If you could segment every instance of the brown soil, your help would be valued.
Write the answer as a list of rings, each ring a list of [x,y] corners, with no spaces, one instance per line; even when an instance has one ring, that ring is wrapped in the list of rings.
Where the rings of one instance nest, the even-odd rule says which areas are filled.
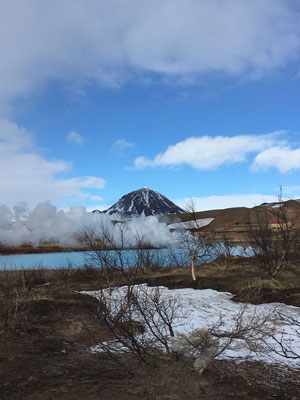
[[[231,361],[214,360],[200,378],[193,369],[191,360],[181,359],[177,362],[163,358],[150,365],[145,365],[129,356],[122,356],[120,360],[126,368],[119,366],[104,355],[92,353],[88,350],[90,346],[108,337],[108,332],[95,316],[98,305],[96,298],[78,293],[82,290],[98,289],[104,281],[100,271],[83,269],[81,270],[59,270],[45,271],[39,277],[39,281],[22,299],[15,323],[9,332],[0,332],[0,400],[31,399],[55,400],[82,399],[86,400],[139,399],[179,400],[190,399],[260,399],[278,399],[295,400],[300,398],[300,381],[296,371],[270,366],[257,362],[244,362],[237,365]],[[232,291],[238,296],[245,296],[256,301],[282,301],[299,306],[300,281],[299,268],[295,267],[285,273],[275,282],[240,260],[228,270],[216,265],[198,267],[198,280],[194,283],[190,277],[190,270],[182,268],[164,268],[143,272],[138,278],[138,282],[148,282],[152,285],[163,285],[174,287],[214,288],[220,290]],[[7,272],[3,271],[0,275],[0,286],[3,291],[5,286]],[[115,284],[122,284],[122,277],[115,275]],[[257,282],[258,277],[263,284]]]

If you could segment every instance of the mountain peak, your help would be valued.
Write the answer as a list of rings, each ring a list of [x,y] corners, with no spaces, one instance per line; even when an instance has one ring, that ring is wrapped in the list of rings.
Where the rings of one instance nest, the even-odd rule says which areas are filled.
[[[184,212],[184,210],[179,207],[167,198],[161,194],[149,188],[146,187],[133,191],[125,195],[116,203],[104,212],[110,215],[114,215],[115,214],[126,218],[130,217],[149,216],[159,216],[167,214],[175,214]]]

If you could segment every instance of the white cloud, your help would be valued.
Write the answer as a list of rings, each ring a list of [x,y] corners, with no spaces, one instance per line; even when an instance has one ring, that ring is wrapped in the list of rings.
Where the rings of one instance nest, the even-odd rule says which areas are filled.
[[[282,191],[285,193],[293,193],[297,192],[300,193],[300,186],[284,186],[283,188],[282,186]]]
[[[131,148],[134,146],[133,143],[129,142],[124,139],[119,139],[114,142],[114,147],[118,149],[120,152],[124,152],[126,149]]]
[[[94,195],[92,196],[90,196],[90,200],[95,201],[100,201],[104,199],[100,196]]]
[[[71,171],[72,164],[63,160],[59,160],[49,161],[43,157],[35,146],[31,135],[23,128],[11,122],[0,118],[0,171],[1,193],[0,200],[2,204],[12,205],[19,201],[27,201],[31,207],[41,201],[50,200],[56,202],[88,198],[91,196],[88,189],[101,189],[105,186],[105,182],[102,178],[87,176],[83,177],[63,178],[62,174]]]
[[[70,178],[66,181],[69,182],[70,186],[77,186],[83,188],[88,188],[103,189],[105,182],[102,178],[89,176],[84,176],[86,177],[82,177]]]
[[[219,196],[197,197],[192,197],[193,202],[196,210],[201,211],[217,209],[221,209],[235,207],[253,207],[261,204],[265,202],[269,203],[278,201],[278,196],[257,194],[258,193],[252,193],[250,194],[226,195]],[[181,207],[184,208],[186,204],[189,204],[191,198],[187,198],[183,199],[172,200]]]
[[[282,173],[286,173],[295,170],[300,169],[300,148],[296,149],[292,149],[287,146],[277,146],[270,148],[263,151],[257,155],[252,166],[252,170],[255,171],[262,169],[265,170],[270,168],[274,168],[278,169]]]
[[[153,72],[194,81],[188,77],[207,72],[220,72],[236,76],[251,75],[256,77],[263,76],[271,69],[283,67],[293,60],[299,61],[300,38],[299,9],[296,1],[282,0],[209,0],[131,0],[130,2],[122,0],[90,0],[86,3],[80,0],[45,1],[27,0],[11,0],[0,2],[0,25],[1,29],[0,42],[1,55],[0,72],[0,102],[3,108],[20,96],[30,93],[49,80],[67,83],[79,89],[92,82],[104,85],[119,85],[125,80],[131,79],[132,75]]]
[[[28,131],[24,128],[4,118],[0,117],[0,142],[2,151],[6,149],[9,151],[17,152],[21,150],[24,151],[28,151],[34,148],[33,135]]]
[[[206,170],[215,168],[225,164],[230,164],[244,161],[249,153],[256,153],[265,149],[279,142],[278,138],[279,134],[284,132],[277,131],[270,134],[258,135],[240,135],[231,137],[221,136],[211,137],[207,136],[186,138],[188,139],[168,147],[166,151],[155,156],[153,160],[142,157],[137,157],[134,162],[134,167],[138,169],[150,166],[152,167],[159,166],[174,166],[183,164],[187,164],[197,169]]]
[[[85,139],[79,134],[75,131],[70,131],[66,138],[68,142],[72,142],[76,144],[80,144],[84,143]]]

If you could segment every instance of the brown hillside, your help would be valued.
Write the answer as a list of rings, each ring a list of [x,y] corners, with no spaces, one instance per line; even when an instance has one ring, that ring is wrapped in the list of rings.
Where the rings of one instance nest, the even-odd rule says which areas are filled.
[[[180,221],[185,222],[195,218],[199,219],[214,218],[212,222],[203,228],[203,230],[213,230],[221,234],[226,233],[233,241],[240,242],[246,241],[248,225],[250,223],[255,224],[257,220],[257,215],[267,215],[267,218],[270,223],[276,223],[278,219],[278,203],[272,203],[268,204],[264,203],[264,204],[252,208],[242,207],[202,211],[198,211],[193,214],[188,212],[171,216],[168,216],[167,223],[179,222]],[[295,222],[295,227],[300,228],[300,201],[296,200],[290,200],[283,203],[289,220]]]

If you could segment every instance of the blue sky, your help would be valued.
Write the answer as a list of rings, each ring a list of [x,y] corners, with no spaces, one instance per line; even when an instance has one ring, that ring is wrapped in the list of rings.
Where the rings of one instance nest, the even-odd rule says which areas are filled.
[[[40,4],[29,0],[25,7],[20,1],[14,0],[0,4],[1,40],[0,79],[0,203],[10,205],[25,201],[32,207],[47,199],[63,209],[80,203],[89,209],[103,208],[115,202],[125,193],[145,186],[155,189],[181,205],[190,197],[194,198],[198,209],[219,208],[242,205],[251,206],[274,199],[281,184],[285,198],[300,198],[300,14],[297,1],[279,0],[262,0],[253,2],[224,0],[152,1],[95,1],[46,1]]]

